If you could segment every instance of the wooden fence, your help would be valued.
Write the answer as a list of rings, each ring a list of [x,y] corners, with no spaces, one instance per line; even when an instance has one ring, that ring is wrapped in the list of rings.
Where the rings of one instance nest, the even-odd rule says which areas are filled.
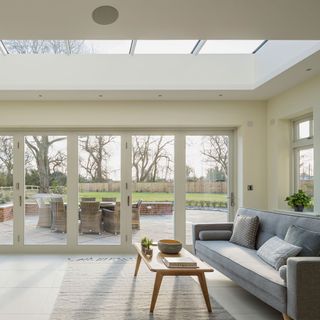
[[[196,181],[194,182],[186,182],[187,193],[227,193],[227,185],[225,181],[218,182]],[[145,182],[133,183],[133,192],[159,192],[174,193],[174,182],[151,182],[153,183]],[[120,192],[120,182],[111,182],[107,183],[79,183],[79,192]]]

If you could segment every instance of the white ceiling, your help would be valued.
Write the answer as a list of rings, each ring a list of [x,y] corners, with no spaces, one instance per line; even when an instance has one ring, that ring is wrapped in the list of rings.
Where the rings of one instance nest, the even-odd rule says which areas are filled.
[[[279,1],[259,0],[166,0],[159,1],[141,0],[116,0],[105,2],[98,0],[53,0],[0,0],[0,39],[270,39],[293,39],[298,40],[309,39],[320,40],[320,0],[283,0]],[[131,88],[120,90],[90,88],[86,87],[81,90],[50,90],[30,88],[30,90],[19,89],[13,90],[0,89],[0,100],[142,100],[188,100],[267,99],[320,73],[320,54],[317,52],[291,67],[254,89],[231,90],[193,90],[171,90],[165,89],[135,90]],[[103,26],[95,24],[91,18],[91,12],[99,5],[114,5],[119,11],[119,20],[111,25]],[[25,66],[17,62],[16,67],[21,72]],[[307,72],[305,70],[311,67],[313,71]],[[0,56],[0,62],[7,58]]]

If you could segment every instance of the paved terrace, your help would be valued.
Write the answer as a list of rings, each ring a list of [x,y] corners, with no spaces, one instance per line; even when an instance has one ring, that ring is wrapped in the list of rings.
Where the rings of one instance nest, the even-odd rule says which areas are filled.
[[[158,240],[162,238],[173,238],[173,215],[142,215],[140,218],[140,230],[133,230],[133,241],[138,243],[143,236],[151,237],[154,240]],[[49,228],[37,227],[38,215],[25,215],[25,244],[47,244],[51,245],[60,244],[66,244],[66,234],[51,231]],[[187,216],[186,218],[187,222],[187,243],[191,243],[191,225],[194,223],[201,223],[224,222],[228,221],[228,216],[227,212],[219,211],[191,210],[186,210]],[[120,236],[105,232],[100,235],[96,234],[84,234],[79,236],[79,244],[88,245],[105,245],[120,244]],[[12,240],[13,220],[0,223],[0,244],[11,244]]]

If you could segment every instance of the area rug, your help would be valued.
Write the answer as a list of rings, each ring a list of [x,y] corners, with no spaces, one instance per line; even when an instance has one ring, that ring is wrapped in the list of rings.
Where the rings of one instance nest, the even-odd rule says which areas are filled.
[[[205,320],[230,320],[235,319],[215,301],[211,298],[213,313],[208,313],[206,307],[199,284],[192,277],[164,277],[153,315],[149,313],[149,309],[153,288],[155,273],[149,271],[142,261],[138,275],[134,279],[135,259],[131,258],[103,258],[101,259],[84,259],[70,260],[51,316],[51,320],[100,320],[104,319],[117,320],[170,320],[190,319]]]

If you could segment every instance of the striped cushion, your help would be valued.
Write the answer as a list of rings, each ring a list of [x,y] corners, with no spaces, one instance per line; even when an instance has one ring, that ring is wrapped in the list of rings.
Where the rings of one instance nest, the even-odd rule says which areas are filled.
[[[259,225],[259,218],[256,216],[252,217],[246,216],[237,216],[237,217],[234,224],[233,233],[230,242],[252,249],[255,249],[256,237]]]

